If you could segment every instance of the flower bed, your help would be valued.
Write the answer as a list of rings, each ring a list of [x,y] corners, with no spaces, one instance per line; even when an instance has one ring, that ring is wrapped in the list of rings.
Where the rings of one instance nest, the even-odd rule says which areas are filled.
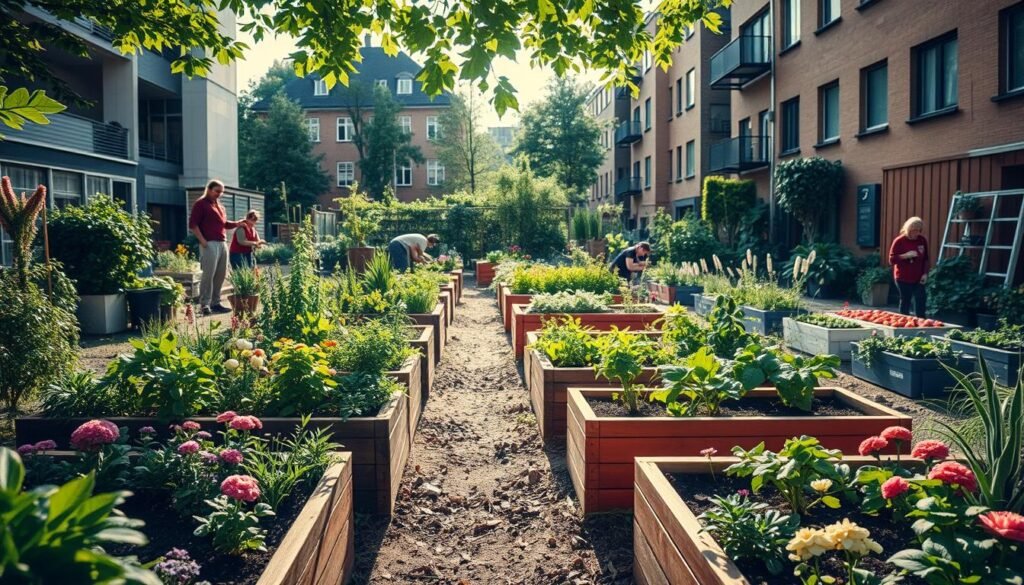
[[[865,338],[871,335],[872,329],[850,321],[845,321],[853,327],[829,327],[830,323],[824,322],[820,324],[787,317],[783,321],[783,337],[788,347],[813,355],[824,354],[838,355],[842,361],[851,361],[851,343]]]
[[[861,355],[860,350],[863,342],[853,342],[852,347],[851,371],[853,375],[874,384],[911,398],[932,398],[945,396],[947,390],[955,385],[954,377],[943,367],[943,363],[960,371],[974,368],[968,360],[958,355],[944,358],[928,357],[912,357],[889,351],[877,351],[870,360]]]
[[[433,382],[435,366],[437,362],[433,327],[429,325],[418,325],[410,327],[413,336],[410,340],[410,345],[420,353],[421,388],[424,404],[427,400]]]
[[[439,362],[442,356],[446,343],[448,330],[445,304],[439,301],[431,313],[419,314],[409,314],[408,316],[412,322],[418,325],[428,325],[433,326],[435,355],[435,363]]]
[[[517,359],[522,359],[526,343],[526,333],[540,329],[544,320],[556,317],[569,317],[580,320],[581,324],[598,330],[606,331],[614,327],[638,331],[646,328],[662,317],[664,313],[662,309],[651,306],[648,312],[637,312],[631,313],[617,312],[595,313],[580,313],[567,315],[555,314],[540,314],[527,312],[529,305],[517,305],[512,305],[512,336],[515,355]],[[621,309],[621,305],[610,305],[609,310]]]
[[[485,260],[477,260],[475,266],[475,274],[477,287],[485,287],[490,286],[495,274],[495,268],[496,264]]]
[[[631,507],[633,501],[632,486],[633,461],[635,457],[693,455],[708,447],[724,452],[736,445],[749,448],[764,440],[768,448],[780,448],[787,438],[803,433],[817,435],[826,447],[856,451],[865,434],[879,433],[890,425],[911,428],[912,418],[843,389],[816,388],[814,395],[820,399],[831,399],[836,405],[861,413],[857,415],[689,417],[655,416],[638,417],[597,415],[588,400],[611,401],[614,390],[572,388],[567,391],[567,456],[570,475],[584,513]],[[756,389],[746,394],[747,399],[766,402],[777,397],[776,390]]]
[[[837,316],[853,320],[861,323],[865,326],[878,330],[881,335],[888,337],[899,336],[908,337],[938,335],[945,335],[948,331],[961,328],[960,326],[930,319],[921,319],[883,310],[855,310],[845,309],[836,312]]]

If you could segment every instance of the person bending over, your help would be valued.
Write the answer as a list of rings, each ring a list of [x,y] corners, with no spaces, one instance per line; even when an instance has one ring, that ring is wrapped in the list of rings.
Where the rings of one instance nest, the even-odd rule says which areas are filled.
[[[415,264],[423,264],[433,260],[425,251],[437,245],[440,241],[439,237],[433,233],[427,236],[420,234],[412,233],[398,236],[391,240],[388,247],[388,253],[393,267],[400,271],[407,271]]]

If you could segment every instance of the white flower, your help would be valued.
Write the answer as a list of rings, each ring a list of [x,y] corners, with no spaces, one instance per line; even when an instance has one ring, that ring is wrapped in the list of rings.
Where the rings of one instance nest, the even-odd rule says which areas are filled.
[[[261,369],[265,364],[264,358],[257,356],[252,356],[249,360],[249,365],[255,369]]]
[[[240,351],[252,350],[254,346],[250,341],[243,339],[238,339],[235,344],[236,349]]]
[[[236,370],[240,365],[239,360],[232,358],[231,359],[227,359],[224,363],[225,368],[232,371]]]
[[[824,493],[828,491],[832,486],[832,479],[823,478],[816,480],[810,482],[810,487],[814,490],[820,493]]]

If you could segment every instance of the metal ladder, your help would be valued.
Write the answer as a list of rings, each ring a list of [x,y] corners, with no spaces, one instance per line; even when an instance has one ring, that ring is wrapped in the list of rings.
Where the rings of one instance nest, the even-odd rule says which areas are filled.
[[[1024,189],[969,193],[955,193],[950,204],[949,211],[939,255],[940,259],[945,256],[946,250],[956,250],[956,255],[961,256],[968,249],[981,249],[981,255],[978,265],[979,274],[985,277],[1002,279],[1004,286],[1011,286],[1022,246],[1021,238],[1024,221]],[[984,204],[986,200],[991,200],[990,211],[987,218],[961,219],[955,216],[958,202],[966,198],[976,198]],[[973,236],[971,226],[982,222],[985,226],[983,244],[957,243],[950,243],[949,238],[952,224],[966,224],[962,236]],[[1015,222],[1013,243],[1009,245],[1000,245],[992,244],[993,226],[1005,222]],[[1003,272],[988,270],[989,256],[991,250],[1009,250],[1010,254],[1009,260]],[[1017,216],[997,216],[1001,201],[1016,199]]]

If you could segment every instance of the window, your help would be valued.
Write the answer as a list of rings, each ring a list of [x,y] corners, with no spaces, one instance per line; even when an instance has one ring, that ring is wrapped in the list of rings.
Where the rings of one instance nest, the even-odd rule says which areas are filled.
[[[1007,93],[1024,90],[1024,4],[1019,3],[1001,13],[1002,32],[1001,36],[1003,75],[1001,86],[1002,93]]]
[[[412,186],[412,165],[411,161],[407,161],[407,162],[399,166],[396,172],[395,182],[397,186]]]
[[[635,161],[633,164],[633,171],[632,178],[637,180],[640,176],[640,161]]]
[[[686,178],[693,178],[695,175],[695,141],[692,140],[686,143]]]
[[[690,69],[686,74],[686,108],[689,109],[695,106],[695,69]]]
[[[353,140],[354,132],[354,126],[350,117],[337,117],[337,133],[336,142],[350,142]]]
[[[397,94],[402,95],[407,95],[412,93],[413,81],[411,78],[397,78]]]
[[[682,146],[677,146],[675,150],[676,154],[676,179],[681,181],[682,177],[683,161]]]
[[[645,50],[643,54],[642,61],[643,70],[646,74],[646,72],[651,69],[653,62],[652,56],[650,50]]]
[[[821,144],[833,142],[839,139],[839,82],[835,81],[819,88],[819,143]]]
[[[652,113],[652,109],[651,98],[646,98],[644,105],[644,127],[645,131],[651,129],[652,121],[651,122]]]
[[[99,194],[111,194],[112,192],[109,178],[91,175],[87,175],[86,178],[86,193],[85,191],[87,201],[90,200]]]
[[[376,85],[385,89],[389,89],[389,85],[387,79],[377,79],[376,81]]]
[[[823,28],[827,25],[839,19],[841,11],[840,0],[819,0],[819,14],[818,25],[819,29]]]
[[[342,187],[347,187],[353,184],[355,180],[355,163],[351,161],[346,161],[344,162],[337,162],[337,186]]]
[[[641,121],[641,118],[640,107],[638,106],[634,108],[633,113],[633,120],[635,124],[639,125]]]
[[[426,133],[428,140],[435,140],[439,137],[438,118],[437,116],[428,116],[426,119]]]
[[[320,122],[319,118],[307,118],[306,121],[308,137],[311,142],[318,143],[320,142]]]
[[[913,116],[918,117],[938,112],[948,108],[954,108],[957,104],[958,85],[957,76],[957,37],[954,33],[921,45],[914,50],[915,79]]]
[[[755,151],[761,156],[761,161],[768,161],[769,154],[768,149],[769,145],[770,129],[769,110],[762,110],[758,115],[758,120],[759,136],[757,140],[760,148]]]
[[[412,120],[411,116],[400,116],[399,119],[400,125],[403,132],[408,134],[412,132]]]
[[[54,170],[52,173],[52,194],[55,206],[59,208],[63,208],[69,205],[77,205],[82,203],[83,195],[83,175],[75,173]]]
[[[431,186],[435,186],[443,184],[445,179],[445,166],[436,160],[429,160],[427,163],[427,184]]]
[[[647,156],[644,160],[644,188],[650,188],[651,184],[651,180],[652,166],[651,156]]]
[[[677,115],[683,113],[683,97],[682,82],[682,78],[678,78],[676,81],[676,103],[675,107]]]
[[[783,0],[782,5],[783,16],[782,27],[782,49],[784,50],[796,44],[800,39],[800,0]]]
[[[668,99],[667,103],[669,104],[669,121],[671,121],[674,117],[671,109],[671,105],[673,102],[672,98],[673,94],[673,89],[671,85],[668,88]]]
[[[324,96],[328,95],[328,90],[327,85],[325,80],[321,79],[314,79],[314,96]]]
[[[782,103],[781,106],[782,129],[781,134],[781,154],[788,154],[799,150],[799,97],[795,97]]]
[[[667,180],[670,184],[673,180],[672,157],[672,153],[673,153],[672,149],[669,149],[666,159],[667,165]]]
[[[750,44],[749,51],[749,58],[751,62],[762,63],[768,62],[770,58],[770,45],[769,38],[772,34],[770,25],[768,21],[769,14],[769,10],[764,10],[752,18],[745,24],[741,28],[740,35],[754,39]]]
[[[887,78],[887,60],[861,70],[861,131],[876,129],[886,126],[888,122],[887,99],[888,95]]]

